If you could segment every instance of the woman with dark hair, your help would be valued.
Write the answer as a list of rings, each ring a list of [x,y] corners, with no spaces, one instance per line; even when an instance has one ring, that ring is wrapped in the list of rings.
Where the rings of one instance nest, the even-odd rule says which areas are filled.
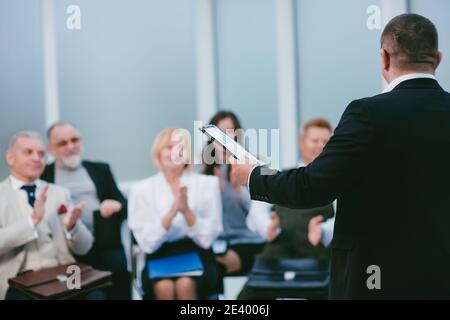
[[[237,184],[232,178],[230,174],[231,165],[226,164],[227,155],[222,147],[210,141],[204,150],[203,159],[211,158],[204,167],[204,173],[208,175],[214,175],[219,177],[222,200],[222,209],[223,232],[217,240],[227,242],[227,250],[223,254],[218,255],[216,259],[223,268],[225,274],[240,273],[245,273],[249,272],[254,262],[254,257],[263,249],[265,240],[256,233],[248,229],[246,221],[251,201],[248,189]],[[215,125],[235,140],[240,143],[242,142],[242,128],[239,120],[235,114],[229,111],[219,111],[210,119],[210,124]]]

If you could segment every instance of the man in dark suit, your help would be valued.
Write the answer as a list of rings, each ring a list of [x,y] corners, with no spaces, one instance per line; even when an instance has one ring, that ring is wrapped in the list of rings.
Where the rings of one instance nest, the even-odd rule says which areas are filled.
[[[51,126],[47,132],[49,143],[47,147],[50,154],[55,158],[55,162],[46,166],[42,179],[65,187],[70,190],[74,200],[84,201],[86,205],[81,218],[94,235],[95,239],[93,247],[87,255],[76,257],[78,261],[87,263],[98,269],[111,271],[113,275],[113,285],[106,292],[109,299],[130,299],[130,278],[127,268],[125,253],[121,241],[121,225],[127,214],[127,204],[126,200],[118,188],[108,164],[96,162],[82,161],[82,151],[83,147],[81,135],[75,126],[66,122],[60,122]]]
[[[346,109],[332,137],[318,158],[306,167],[267,175],[269,169],[251,164],[233,164],[233,171],[242,184],[248,184],[252,198],[295,208],[317,207],[338,200],[332,251],[330,297],[334,299],[371,298],[391,299],[402,298],[450,298],[450,211],[448,201],[450,174],[450,94],[442,89],[433,76],[441,60],[436,29],[432,22],[420,15],[405,14],[396,17],[389,22],[382,33],[381,42],[382,73],[389,85],[383,94],[353,101]]]

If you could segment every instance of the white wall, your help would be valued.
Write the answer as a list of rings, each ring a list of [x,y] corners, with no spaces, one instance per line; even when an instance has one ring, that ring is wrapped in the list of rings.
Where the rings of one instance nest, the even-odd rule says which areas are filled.
[[[44,134],[45,127],[42,55],[39,2],[26,0],[1,0],[0,5],[0,41],[1,45],[0,54],[0,174],[1,180],[7,176],[8,171],[4,157],[10,137],[19,130],[35,130]]]

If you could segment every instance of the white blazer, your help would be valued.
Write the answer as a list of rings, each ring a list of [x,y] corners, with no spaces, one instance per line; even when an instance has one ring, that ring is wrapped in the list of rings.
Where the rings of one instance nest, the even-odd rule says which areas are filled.
[[[137,183],[131,190],[128,203],[128,223],[140,247],[145,253],[150,254],[158,250],[163,243],[176,241],[188,236],[199,246],[205,249],[209,248],[218,235],[222,232],[222,206],[218,177],[203,175],[185,170],[180,180],[180,186],[186,186],[189,207],[196,217],[196,223],[192,227],[188,226],[180,211],[173,220],[168,231],[162,225],[162,219],[172,206],[174,199],[171,189],[163,174],[159,173]]]
[[[69,234],[65,231],[62,220],[62,216],[58,216],[58,208],[63,204],[67,207],[71,207],[69,191],[49,183],[44,218],[35,228],[30,221],[32,210],[26,199],[21,199],[17,191],[13,189],[11,180],[9,178],[0,183],[0,299],[4,299],[8,286],[8,279],[16,276],[20,271],[26,258],[35,257],[41,261],[27,261],[27,265],[37,266],[33,270],[39,269],[39,267],[50,267],[70,263],[75,261],[70,252],[81,255],[87,253],[92,246],[93,237],[89,230],[78,220],[73,232]],[[41,241],[45,238],[46,242]]]

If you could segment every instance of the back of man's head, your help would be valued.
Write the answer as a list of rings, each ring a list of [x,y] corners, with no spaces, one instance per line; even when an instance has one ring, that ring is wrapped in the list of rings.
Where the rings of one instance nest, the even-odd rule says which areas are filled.
[[[424,71],[435,70],[439,62],[437,58],[438,52],[438,34],[435,26],[430,20],[422,16],[415,14],[403,14],[393,18],[386,26],[381,37],[381,46],[390,56],[392,65],[400,70],[417,71]]]

